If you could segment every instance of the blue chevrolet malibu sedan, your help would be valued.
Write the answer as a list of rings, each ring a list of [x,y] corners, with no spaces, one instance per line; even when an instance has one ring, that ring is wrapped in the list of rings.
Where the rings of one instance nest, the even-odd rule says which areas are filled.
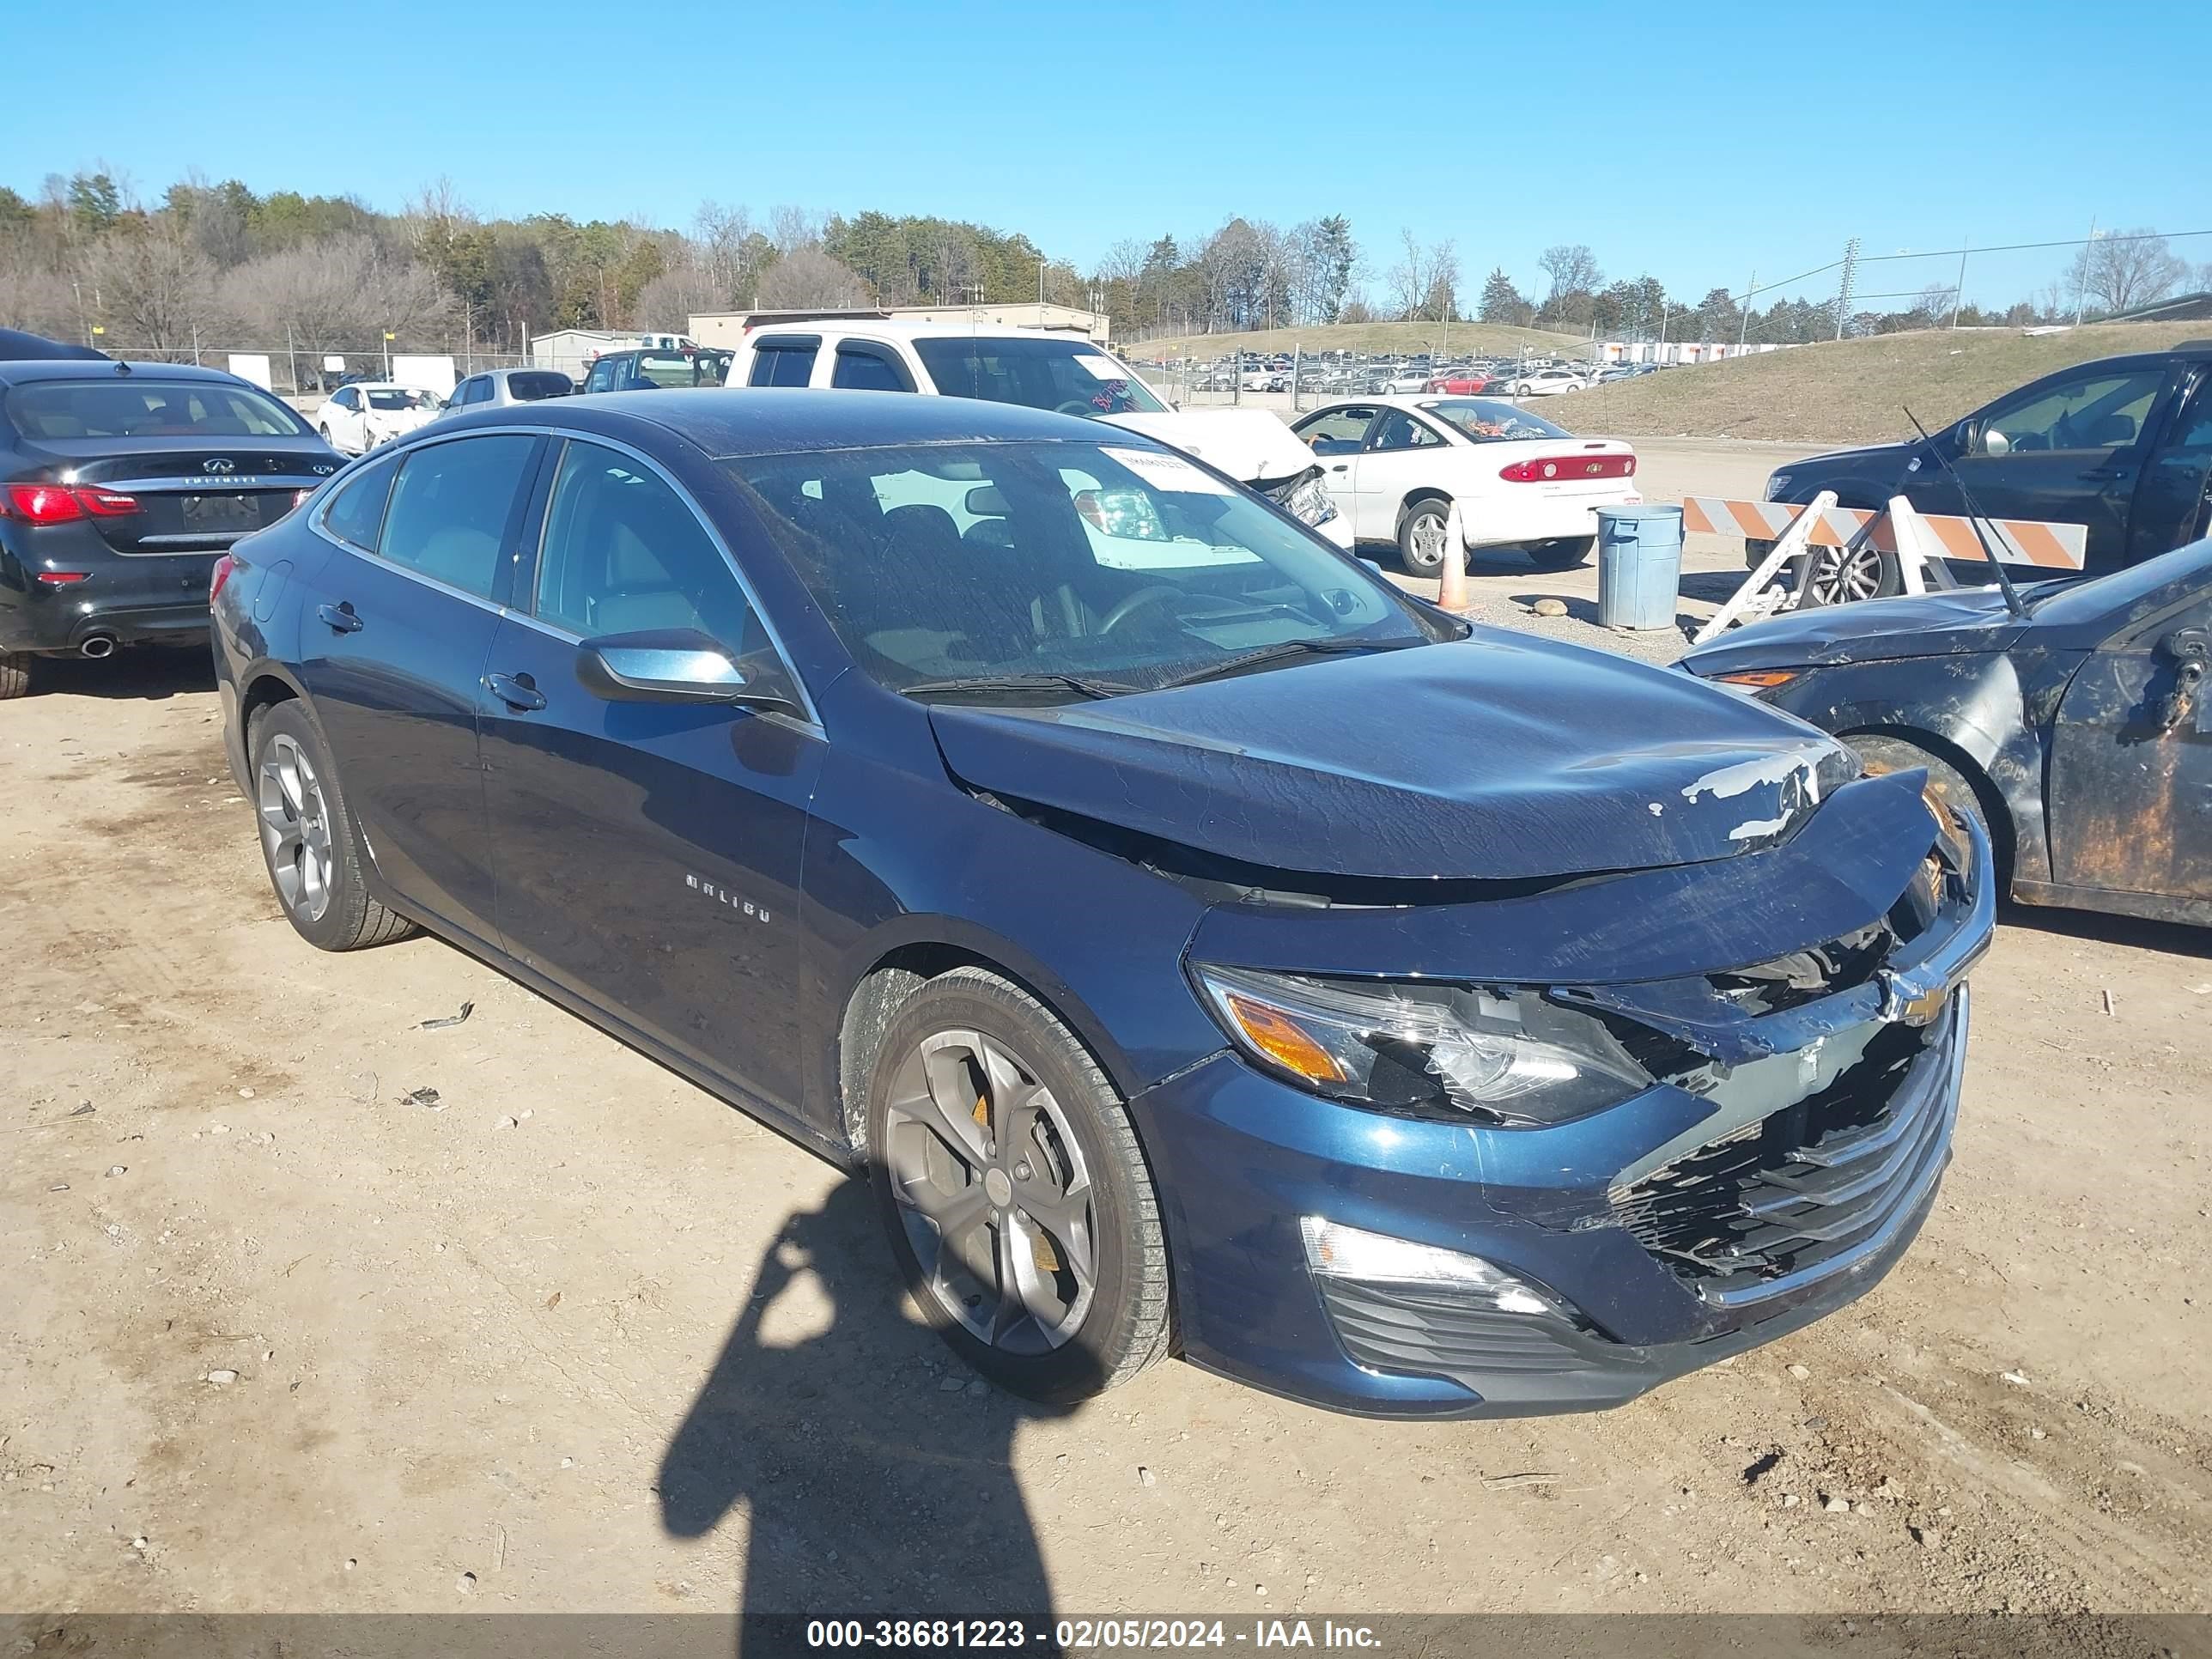
[[[228,744],[283,908],[308,944],[343,951],[428,928],[866,1177],[916,1304],[967,1360],[1018,1393],[1068,1401],[1123,1381],[1169,1353],[1323,1407],[1385,1416],[1501,1414],[1601,1407],[1821,1316],[1879,1279],[1923,1224],[1948,1158],[1968,1020],[1965,975],[1990,934],[1989,846],[1907,774],[1867,777],[1831,738],[1730,691],[1568,647],[1474,627],[1416,602],[1221,475],[1140,435],[975,400],[792,390],[638,394],[461,416],[355,463],[217,567],[212,609]]]

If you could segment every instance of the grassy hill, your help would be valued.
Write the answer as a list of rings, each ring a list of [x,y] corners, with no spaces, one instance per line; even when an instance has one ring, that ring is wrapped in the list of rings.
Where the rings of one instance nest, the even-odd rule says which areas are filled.
[[[1404,354],[1437,349],[1447,344],[1447,331],[1437,323],[1390,322],[1276,329],[1231,334],[1205,334],[1157,339],[1121,348],[1129,358],[1148,360],[1188,354],[1210,359],[1237,351],[1289,353],[1297,348],[1310,355],[1328,350]],[[1448,330],[1449,349],[1455,357],[1478,355],[1517,355],[1523,350],[1571,356],[1585,343],[1577,335],[1489,324],[1454,322]]]
[[[1690,436],[1850,443],[1887,441],[1910,434],[1905,404],[1932,431],[2014,386],[2059,368],[2098,357],[2161,349],[2184,339],[2212,336],[2212,324],[2104,325],[2032,337],[2010,331],[1929,331],[1820,343],[1636,378],[1548,402],[1575,430],[1623,436]]]

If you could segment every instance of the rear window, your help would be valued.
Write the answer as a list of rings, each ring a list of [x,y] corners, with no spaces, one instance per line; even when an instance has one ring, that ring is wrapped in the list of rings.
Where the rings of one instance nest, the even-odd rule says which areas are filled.
[[[569,395],[574,392],[574,384],[567,375],[550,370],[510,374],[507,383],[510,395],[517,400],[532,401]]]
[[[10,422],[27,438],[56,440],[152,437],[295,437],[307,434],[308,428],[282,403],[250,387],[185,381],[167,381],[136,377],[94,381],[40,382],[16,386],[8,392],[6,406]]]
[[[1421,404],[1425,411],[1449,422],[1464,435],[1475,442],[1531,439],[1565,438],[1573,435],[1556,424],[1502,401],[1477,398],[1453,398]]]
[[[1040,337],[1036,338],[940,337],[915,340],[915,347],[940,393],[1087,416],[1137,412],[1164,412],[1164,406],[1130,373],[1086,341]]]

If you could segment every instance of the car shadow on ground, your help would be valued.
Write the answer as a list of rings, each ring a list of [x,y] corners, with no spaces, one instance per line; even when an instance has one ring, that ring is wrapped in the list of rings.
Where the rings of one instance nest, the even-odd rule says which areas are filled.
[[[746,1305],[664,1455],[658,1486],[663,1525],[672,1537],[704,1538],[741,1505],[747,1513],[746,1561],[738,1597],[737,1649],[743,1655],[796,1651],[805,1618],[1013,1617],[1049,1620],[1049,1594],[1039,1548],[1012,1461],[1012,1438],[1023,1420],[1064,1414],[983,1385],[913,1314],[905,1302],[866,1180],[843,1182],[818,1208],[793,1215],[763,1257]]]
[[[2007,899],[1999,908],[1999,920],[2003,925],[2036,929],[2039,933],[2212,961],[2212,928],[2188,924],[2019,903]]]
[[[204,644],[197,647],[127,648],[101,660],[72,658],[38,658],[33,665],[32,696],[72,696],[155,700],[214,689],[215,678],[210,651]]]

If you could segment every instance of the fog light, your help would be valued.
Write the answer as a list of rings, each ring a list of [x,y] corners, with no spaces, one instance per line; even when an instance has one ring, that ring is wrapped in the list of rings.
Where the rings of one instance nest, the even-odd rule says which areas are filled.
[[[1315,1215],[1301,1218],[1301,1230],[1308,1266],[1316,1275],[1364,1282],[1419,1285],[1468,1291],[1498,1310],[1510,1313],[1567,1316],[1565,1310],[1530,1285],[1484,1260],[1470,1255],[1346,1226]]]

